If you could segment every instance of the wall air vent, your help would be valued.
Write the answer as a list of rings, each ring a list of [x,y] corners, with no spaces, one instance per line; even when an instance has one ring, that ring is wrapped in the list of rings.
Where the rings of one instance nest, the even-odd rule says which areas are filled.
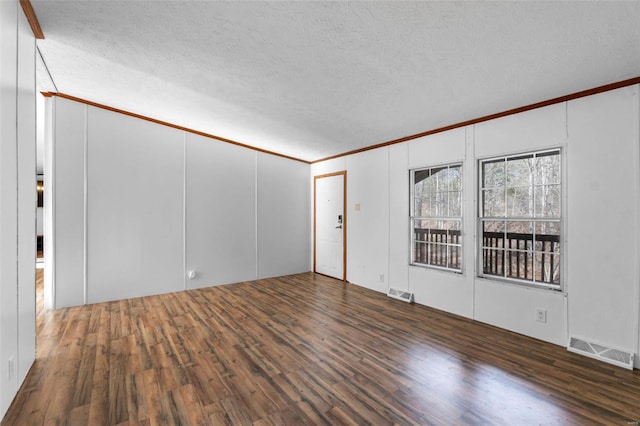
[[[412,303],[414,302],[414,293],[394,288],[390,288],[387,295],[395,299],[401,300],[405,302]]]
[[[567,349],[569,351],[596,359],[618,366],[628,369],[633,370],[634,360],[634,354],[629,352],[617,349],[604,345],[586,341],[575,337],[571,337]]]

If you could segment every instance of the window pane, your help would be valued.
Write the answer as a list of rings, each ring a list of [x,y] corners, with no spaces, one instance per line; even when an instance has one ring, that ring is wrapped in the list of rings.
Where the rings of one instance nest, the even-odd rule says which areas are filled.
[[[480,247],[483,274],[553,285],[560,284],[560,264],[561,250],[560,231],[561,225],[560,220],[562,211],[560,150],[527,154],[481,163],[482,176],[481,201],[481,214],[482,238]],[[501,160],[504,166],[500,168]]]
[[[462,263],[462,248],[457,246],[449,246],[447,249],[449,263],[449,267],[456,269],[461,269]]]
[[[414,171],[414,184],[417,190],[418,186],[422,191],[422,189],[424,185],[424,180],[430,175],[430,171],[428,169],[426,170],[420,170]]]
[[[449,194],[449,217],[462,217],[462,191],[450,191]]]
[[[536,172],[535,177],[536,185],[560,184],[561,180],[560,161],[560,157],[559,152],[555,151],[551,153],[538,154]]]
[[[506,276],[511,278],[527,280],[533,280],[533,262],[534,256],[532,251],[517,251],[507,250],[505,253],[507,269]]]
[[[431,175],[428,179],[430,183],[432,189],[439,191],[447,189],[448,183],[448,168],[444,167],[438,168],[431,168]]]
[[[507,186],[511,187],[518,186],[528,186],[533,185],[534,169],[534,160],[529,157],[525,157],[527,158],[511,159],[507,163]]]
[[[561,204],[560,199],[560,185],[553,185],[536,186],[535,190],[535,217],[556,218],[560,217]]]
[[[536,237],[535,250],[537,251],[560,252],[560,224],[557,222],[536,222]]]
[[[483,248],[483,273],[485,274],[499,276],[504,276],[504,250],[500,249],[492,248]]]
[[[451,191],[458,191],[462,189],[462,179],[461,166],[453,166],[448,169],[448,173],[447,182],[448,182],[447,189]]]
[[[502,160],[487,162],[482,163],[482,171],[483,177],[482,188],[488,188],[503,187],[505,184],[505,162],[506,161]]]
[[[535,279],[536,281],[549,284],[560,284],[560,255],[555,253],[541,253],[535,252],[535,258],[536,268]]]
[[[507,223],[507,240],[506,245],[508,248],[520,250],[533,250],[533,222],[527,221],[512,221]]]
[[[415,200],[414,198],[414,211],[413,215],[418,217],[422,217],[426,216],[426,214],[428,206],[428,201],[429,200],[416,198]]]
[[[517,188],[507,188],[507,216],[512,217],[533,217],[533,187],[521,187]]]
[[[419,242],[415,242],[414,245],[414,254],[413,256],[414,262],[419,263],[427,263],[427,259],[428,253],[427,244],[425,243]]]
[[[462,244],[461,233],[461,221],[449,221],[448,226],[448,244]]]
[[[441,267],[458,269],[462,254],[461,219],[448,219],[462,217],[462,169],[460,164],[453,166],[443,166],[413,171],[413,204],[412,209],[413,247],[412,262]],[[456,256],[454,261],[451,256]]]
[[[504,217],[505,213],[505,196],[504,189],[494,189],[490,190],[483,190],[483,217]]]
[[[448,192],[437,192],[432,195],[431,201],[431,205],[430,207],[429,216],[436,217],[444,217],[448,216]]]
[[[429,257],[427,263],[431,265],[443,267],[447,267],[447,247],[445,244],[431,243],[429,245]]]
[[[482,242],[483,247],[504,247],[505,229],[505,221],[483,221],[482,225],[483,229]]]

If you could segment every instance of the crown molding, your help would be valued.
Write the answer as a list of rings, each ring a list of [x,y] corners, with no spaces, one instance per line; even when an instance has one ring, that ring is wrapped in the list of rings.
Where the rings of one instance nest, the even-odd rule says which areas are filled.
[[[547,106],[572,100],[637,84],[640,84],[640,76],[590,89],[589,89],[540,102],[473,119],[411,135],[358,149],[315,160],[309,162],[312,164],[359,153],[400,143],[443,132],[450,130],[491,120]]]
[[[36,39],[45,39],[45,37],[38,20],[30,0],[20,0],[19,2],[22,8],[28,22]]]
[[[241,147],[259,152],[284,158],[295,161],[301,162],[307,164],[311,163],[305,160],[260,148],[222,137],[206,133],[182,126],[134,113],[105,105],[59,92],[40,92],[44,97],[58,97],[88,105],[124,115],[158,124],[176,129],[201,136]]]

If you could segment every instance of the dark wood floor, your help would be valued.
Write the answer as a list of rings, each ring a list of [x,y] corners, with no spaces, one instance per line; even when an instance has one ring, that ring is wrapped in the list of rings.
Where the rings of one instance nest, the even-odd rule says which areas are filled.
[[[38,358],[1,425],[57,424],[83,425],[350,424],[499,424],[503,425],[602,424],[627,425],[640,421],[640,371],[632,372],[573,354],[559,347],[417,305],[410,305],[353,285],[309,273],[300,275],[52,311],[42,311],[41,291],[38,298]]]

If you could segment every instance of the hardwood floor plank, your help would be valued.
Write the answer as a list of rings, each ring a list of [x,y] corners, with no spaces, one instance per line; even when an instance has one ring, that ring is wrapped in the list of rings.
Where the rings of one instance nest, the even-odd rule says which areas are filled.
[[[570,353],[563,348],[422,306],[398,302],[367,289],[310,273],[57,310],[43,311],[41,270],[38,274],[37,358],[1,425],[61,424],[78,425],[277,425],[320,424],[431,425],[472,424],[495,425],[573,425],[596,424],[625,425],[640,421],[640,371],[629,371]]]

